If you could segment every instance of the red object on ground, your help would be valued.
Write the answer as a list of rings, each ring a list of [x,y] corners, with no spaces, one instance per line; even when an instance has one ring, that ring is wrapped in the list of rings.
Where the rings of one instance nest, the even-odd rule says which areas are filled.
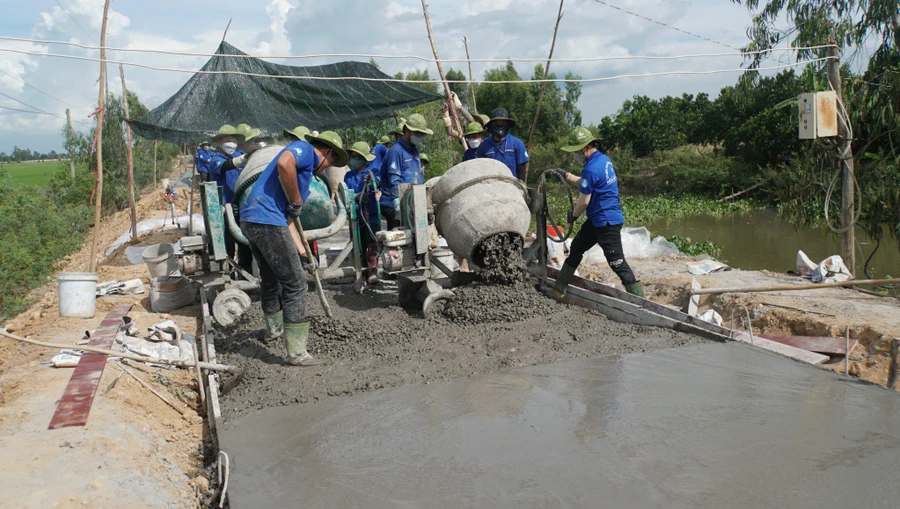
[[[847,353],[846,342],[845,338],[781,335],[757,334],[757,336],[773,341],[809,351],[827,355],[836,355],[845,356]],[[857,345],[858,341],[852,338],[849,343],[850,351]]]
[[[106,355],[85,352],[81,357],[59,402],[48,429],[55,429],[64,427],[85,426],[97,388],[108,358]],[[108,349],[112,347],[117,333],[122,323],[122,319],[132,308],[132,304],[121,304],[109,311],[99,326],[92,335],[88,345],[99,348]]]

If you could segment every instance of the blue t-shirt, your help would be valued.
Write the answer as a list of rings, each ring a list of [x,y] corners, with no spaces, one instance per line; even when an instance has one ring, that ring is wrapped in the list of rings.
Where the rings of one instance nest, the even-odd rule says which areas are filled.
[[[382,162],[381,169],[382,196],[380,203],[389,208],[393,208],[392,200],[399,197],[398,185],[402,183],[417,184],[424,184],[424,178],[418,149],[401,138],[392,145]]]
[[[463,162],[477,158],[477,149],[470,148],[466,150],[465,149],[462,160]]]
[[[195,155],[195,163],[196,169],[198,173],[206,173],[209,171],[207,167],[214,153],[213,151],[206,149],[198,149]]]
[[[376,167],[380,169],[382,163],[384,158],[389,150],[384,144],[376,144],[371,153],[376,156],[372,163],[376,165]]]
[[[610,158],[598,151],[590,156],[583,169],[580,184],[580,193],[592,195],[586,211],[587,217],[595,227],[599,227],[611,225],[620,225],[624,223],[624,218],[621,208],[618,190],[617,177]]]
[[[225,171],[223,196],[226,203],[232,203],[235,193],[236,183],[243,168],[243,167],[239,168],[235,168]],[[245,153],[238,148],[233,154],[233,158],[239,157]]]
[[[496,142],[493,137],[485,137],[477,151],[477,158],[493,158],[505,164],[510,170],[513,176],[517,177],[517,167],[521,164],[527,163],[529,159],[524,143],[519,139],[509,133],[502,141]]]
[[[345,183],[349,189],[353,190],[357,197],[362,195],[366,186],[366,180],[370,171],[373,174],[375,182],[374,188],[371,184],[366,192],[365,190],[367,203],[361,204],[358,211],[360,224],[363,224],[366,215],[369,219],[369,222],[374,224],[378,222],[378,208],[379,204],[375,197],[375,190],[380,187],[380,169],[375,160],[359,171],[350,171],[345,176]]]
[[[225,176],[222,167],[225,163],[231,159],[231,156],[229,156],[220,152],[216,152],[212,154],[210,161],[207,165],[210,180],[216,182],[218,186],[225,186]]]
[[[276,155],[257,180],[240,210],[240,217],[242,221],[284,227],[288,226],[287,219],[287,210],[288,200],[281,186],[278,176],[278,161],[282,154],[287,151],[294,156],[299,190],[303,201],[307,199],[310,193],[310,185],[315,169],[321,163],[314,151],[312,145],[305,141],[298,140],[291,143]]]

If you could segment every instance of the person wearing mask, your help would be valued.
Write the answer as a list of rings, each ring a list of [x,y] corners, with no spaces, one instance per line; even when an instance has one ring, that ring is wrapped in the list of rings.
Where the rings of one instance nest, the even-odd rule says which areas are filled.
[[[207,166],[210,181],[216,182],[218,186],[225,187],[225,172],[222,167],[234,157],[240,143],[243,143],[243,136],[232,126],[227,124],[222,126],[211,138],[217,143],[217,150],[212,156]]]
[[[596,244],[600,246],[610,267],[619,277],[627,292],[643,298],[644,294],[642,283],[638,281],[624,257],[621,234],[624,218],[621,208],[616,174],[610,158],[604,154],[601,142],[587,128],[579,127],[571,133],[568,145],[560,148],[564,151],[572,153],[579,164],[584,166],[580,177],[559,169],[558,173],[570,184],[579,186],[580,193],[574,211],[569,212],[568,223],[573,223],[581,214],[586,212],[587,219],[572,242],[569,255],[562,266],[553,287],[557,298],[563,297],[571,280],[585,253]]]
[[[377,141],[372,153],[376,157],[372,164],[376,164],[379,168],[385,156],[393,143],[392,138],[387,135],[384,135]]]
[[[361,244],[366,248],[364,276],[368,285],[373,286],[379,283],[377,275],[378,262],[377,257],[377,244],[374,234],[380,230],[379,199],[380,168],[377,164],[377,157],[370,153],[369,145],[365,142],[360,141],[353,144],[348,152],[349,158],[348,166],[350,170],[345,176],[345,185],[355,193],[358,205],[358,223]]]
[[[479,122],[473,122],[468,124],[464,135],[466,144],[468,148],[464,152],[462,160],[463,162],[477,158],[477,151],[483,141],[484,135],[484,130],[482,126]]]
[[[280,151],[261,174],[241,208],[241,230],[247,238],[259,268],[261,302],[266,324],[266,339],[270,341],[283,336],[288,356],[284,363],[291,366],[311,366],[323,364],[308,353],[309,323],[306,317],[307,299],[307,273],[316,270],[315,264],[307,261],[306,253],[294,224],[294,219],[299,218],[303,204],[310,194],[310,184],[314,173],[321,173],[331,166],[345,166],[349,160],[340,136],[330,130],[315,136],[307,134],[304,140],[294,141]]]
[[[510,170],[513,176],[524,182],[525,172],[529,158],[523,142],[508,132],[517,125],[509,116],[507,110],[502,108],[492,110],[489,122],[484,126],[489,137],[484,138],[477,151],[477,158],[492,158],[505,164]]]
[[[243,139],[234,152],[233,157],[222,164],[221,170],[224,174],[223,198],[226,206],[232,206],[237,181],[243,168],[252,152],[251,146],[255,147],[257,139],[260,135],[260,130],[253,128],[246,124],[239,124],[235,129]],[[224,231],[226,252],[229,257],[237,262],[238,266],[246,272],[252,275],[252,252],[250,247],[236,240],[232,235],[229,229],[225,227]],[[239,225],[240,217],[239,210],[234,210],[235,219]]]
[[[208,166],[213,156],[214,152],[211,148],[211,145],[209,141],[204,140],[198,147],[195,157],[195,166],[196,170],[201,176],[201,180],[205,182],[209,180]]]
[[[420,114],[416,113],[411,115],[402,126],[403,134],[397,140],[388,152],[381,166],[382,195],[380,200],[381,206],[381,214],[385,219],[389,230],[400,226],[400,217],[398,213],[400,206],[399,185],[404,183],[415,184],[424,184],[424,177],[418,147],[422,145],[426,136],[434,134],[432,130],[427,128],[426,119]]]

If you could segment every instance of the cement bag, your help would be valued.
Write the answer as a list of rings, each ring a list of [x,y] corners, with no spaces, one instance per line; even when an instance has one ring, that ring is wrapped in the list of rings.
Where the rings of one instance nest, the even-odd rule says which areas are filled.
[[[166,276],[151,279],[150,299],[151,303],[151,310],[156,313],[162,313],[192,305],[196,300],[198,292],[189,282],[187,278],[183,276]]]
[[[842,282],[853,279],[852,275],[845,265],[842,259],[839,255],[833,255],[820,263],[816,268],[812,275],[812,281],[816,283]]]

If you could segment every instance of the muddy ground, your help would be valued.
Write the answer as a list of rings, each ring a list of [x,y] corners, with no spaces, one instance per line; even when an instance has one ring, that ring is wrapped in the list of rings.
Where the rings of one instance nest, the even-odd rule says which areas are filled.
[[[386,283],[380,290],[368,290],[362,295],[344,291],[327,291],[335,319],[327,319],[314,295],[309,297],[311,323],[310,353],[329,362],[326,366],[310,368],[285,368],[280,364],[285,353],[282,341],[264,345],[259,339],[263,326],[262,312],[257,302],[237,325],[218,334],[217,347],[220,361],[248,368],[243,383],[222,398],[222,408],[226,418],[264,407],[312,402],[332,396],[343,396],[382,388],[452,379],[514,367],[548,363],[560,360],[637,352],[705,342],[702,338],[651,327],[637,327],[612,322],[603,316],[546,298],[525,283],[513,286],[479,285],[456,289],[457,299],[445,307],[441,317],[427,320],[398,306],[394,286]]]

